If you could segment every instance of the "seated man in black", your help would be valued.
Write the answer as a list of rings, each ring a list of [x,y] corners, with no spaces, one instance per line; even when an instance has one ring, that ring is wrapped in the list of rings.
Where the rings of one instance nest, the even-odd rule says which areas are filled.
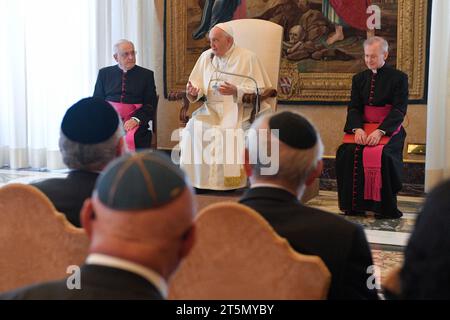
[[[147,151],[124,156],[111,163],[100,176],[96,184],[92,198],[86,201],[82,210],[82,224],[91,242],[88,256],[79,273],[79,285],[75,282],[76,273],[67,279],[36,285],[0,295],[0,299],[54,300],[129,299],[141,299],[156,300],[165,299],[167,292],[167,282],[182,260],[189,252],[194,242],[194,227],[193,220],[195,209],[195,201],[191,187],[187,185],[184,173],[165,155],[157,152]]]
[[[342,144],[337,151],[336,158],[336,171],[338,190],[339,207],[346,215],[363,215],[367,211],[375,212],[375,218],[400,218],[402,214],[397,206],[397,193],[401,190],[402,184],[403,158],[403,150],[406,134],[402,124],[407,111],[408,97],[408,78],[406,74],[389,66],[385,62],[388,56],[388,43],[381,37],[372,37],[364,42],[365,61],[368,69],[355,75],[352,80],[351,101],[348,107],[347,118],[344,131],[349,134],[354,133],[354,138],[348,143]],[[370,130],[369,126],[376,130]],[[389,139],[387,143],[382,141]]]
[[[279,235],[287,239],[291,246],[297,251],[303,254],[319,256],[331,272],[331,283],[328,299],[377,299],[376,286],[368,280],[371,275],[368,270],[373,264],[369,246],[362,228],[336,215],[317,209],[302,205],[299,200],[304,191],[306,185],[311,184],[321,174],[323,146],[319,135],[311,124],[302,116],[289,112],[284,112],[278,114],[265,116],[255,122],[250,130],[279,130],[278,138],[271,132],[259,136],[268,136],[267,146],[271,146],[272,142],[279,143],[279,157],[276,156],[276,149],[271,148],[272,162],[268,165],[273,166],[275,161],[278,161],[278,171],[274,174],[266,175],[267,163],[260,155],[268,154],[263,150],[258,150],[258,157],[255,161],[251,161],[253,155],[248,152],[256,150],[247,150],[246,172],[250,178],[251,188],[240,198],[240,203],[248,206],[260,213],[270,224]],[[258,148],[265,147],[260,142]]]
[[[54,178],[32,183],[36,187],[42,191],[52,202],[58,211],[64,213],[69,221],[75,226],[80,227],[80,210],[85,200],[91,196],[96,180],[99,174],[109,162],[122,154],[124,150],[123,131],[120,120],[113,107],[103,100],[98,98],[86,98],[78,102],[68,109],[62,121],[59,143],[63,161],[67,167],[71,170],[66,178]]]
[[[126,132],[126,143],[130,151],[134,151],[138,149],[150,148],[152,137],[152,128],[149,123],[154,119],[154,114],[157,103],[157,97],[153,71],[147,69],[136,65],[136,52],[133,43],[127,40],[120,40],[114,47],[114,58],[118,64],[114,66],[107,67],[100,70],[95,87],[94,96],[108,101],[116,110],[119,114],[124,124],[124,128]]]

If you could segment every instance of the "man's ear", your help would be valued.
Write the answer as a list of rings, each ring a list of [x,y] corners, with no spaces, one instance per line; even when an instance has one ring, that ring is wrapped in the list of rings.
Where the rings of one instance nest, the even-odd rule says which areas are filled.
[[[92,231],[92,224],[95,219],[95,214],[91,198],[87,198],[84,202],[80,212],[80,216],[81,224],[89,238],[90,239],[91,239]]]
[[[384,55],[384,61],[387,61],[387,57],[388,59],[389,52],[385,52]]]
[[[247,176],[248,177],[252,176],[252,168],[249,162],[250,162],[249,157],[249,153],[248,149],[245,149],[244,154],[244,170]]]
[[[190,229],[188,230],[184,236],[180,252],[180,259],[181,259],[187,256],[191,250],[195,242],[196,238],[196,230],[195,225],[192,225]]]
[[[308,186],[312,184],[316,178],[320,177],[321,174],[323,169],[323,160],[319,160],[316,167],[309,175],[306,180],[305,184]]]
[[[114,60],[117,62],[119,62],[118,59],[118,54],[117,53],[113,55]]]

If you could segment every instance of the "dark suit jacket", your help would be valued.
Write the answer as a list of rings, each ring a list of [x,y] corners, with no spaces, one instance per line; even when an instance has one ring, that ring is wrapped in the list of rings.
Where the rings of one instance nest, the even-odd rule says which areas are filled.
[[[258,187],[247,191],[240,200],[241,203],[250,207],[258,212],[266,219],[279,235],[287,239],[291,246],[297,251],[303,254],[316,255],[322,259],[330,271],[332,276],[330,289],[328,299],[377,299],[376,289],[369,290],[366,284],[370,274],[366,273],[368,267],[373,265],[370,249],[362,228],[336,215],[302,205],[293,194],[281,189],[266,187]]]
[[[100,300],[113,299],[132,300],[162,300],[163,298],[161,294],[154,285],[145,279],[138,275],[124,270],[108,267],[96,265],[84,265],[81,269],[81,289],[68,290],[66,279],[62,280],[35,285],[19,289],[0,295],[0,300]]]
[[[56,178],[43,180],[32,184],[44,193],[51,201],[59,212],[64,213],[68,220],[75,226],[80,227],[80,211],[84,201],[91,196],[92,193],[95,186],[96,180],[99,174],[95,172],[91,172],[74,170],[70,172],[66,178]]]

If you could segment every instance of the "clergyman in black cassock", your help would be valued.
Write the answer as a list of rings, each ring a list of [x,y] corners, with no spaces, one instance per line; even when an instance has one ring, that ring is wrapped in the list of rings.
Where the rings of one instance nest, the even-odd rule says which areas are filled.
[[[124,123],[125,130],[130,133],[131,137],[126,137],[127,144],[130,150],[150,148],[152,137],[152,129],[149,125],[149,121],[154,119],[154,115],[158,100],[156,90],[153,71],[136,65],[136,55],[133,44],[126,40],[121,40],[116,46],[114,57],[119,64],[103,68],[99,72],[93,96],[101,98],[111,103],[116,109],[120,115]],[[128,128],[127,121],[136,121],[136,128]],[[117,109],[124,106],[132,108],[121,111]]]
[[[369,144],[370,134],[363,143],[344,143],[338,148],[336,158],[336,174],[337,178],[339,206],[342,211],[349,215],[362,214],[366,211],[375,212],[375,216],[381,218],[400,218],[402,214],[397,207],[397,193],[401,190],[402,184],[403,156],[403,150],[406,133],[402,124],[407,111],[408,97],[408,78],[406,74],[389,66],[384,63],[387,56],[387,49],[379,62],[368,61],[372,54],[366,54],[366,63],[369,69],[355,75],[352,80],[351,99],[348,109],[347,118],[344,130],[348,134],[364,127],[367,109],[375,110],[388,107],[390,110],[379,125],[375,133],[380,137],[384,135],[390,138],[389,142],[383,147],[381,155],[381,185],[379,201],[368,198],[364,188],[370,187],[365,184],[365,169],[363,163],[364,149],[373,147]],[[375,37],[377,39],[365,44],[365,50],[372,48],[383,47],[376,41],[383,38]]]

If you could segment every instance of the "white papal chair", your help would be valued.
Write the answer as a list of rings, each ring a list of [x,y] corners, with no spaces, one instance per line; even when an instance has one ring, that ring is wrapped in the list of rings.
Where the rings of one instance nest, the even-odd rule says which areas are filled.
[[[283,28],[279,25],[269,21],[257,19],[240,19],[227,22],[233,29],[235,43],[239,46],[253,51],[265,68],[272,84],[272,88],[268,88],[262,93],[260,93],[260,99],[268,101],[275,112],[277,103],[276,99],[280,65],[283,33]],[[185,92],[171,92],[168,97],[170,101],[182,100],[182,107],[180,111],[180,122],[182,126],[185,126],[189,119],[188,113],[189,105]],[[248,103],[255,103],[256,99],[256,94],[248,94],[243,97],[244,101]],[[264,37],[262,40],[261,35]]]

